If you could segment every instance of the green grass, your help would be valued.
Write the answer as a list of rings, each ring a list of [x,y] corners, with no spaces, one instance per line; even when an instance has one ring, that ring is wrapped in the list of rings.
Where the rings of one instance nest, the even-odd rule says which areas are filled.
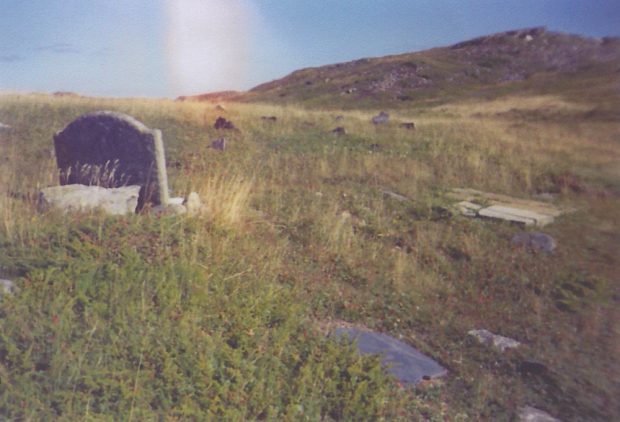
[[[482,101],[392,112],[392,123],[377,128],[368,122],[375,112],[315,110],[265,105],[228,104],[224,113],[205,103],[135,100],[102,100],[40,96],[4,96],[0,98],[0,121],[14,127],[0,135],[0,276],[15,280],[20,292],[2,298],[0,317],[0,414],[10,419],[114,420],[119,419],[320,420],[511,420],[521,405],[534,405],[564,420],[611,420],[619,416],[616,355],[618,336],[618,258],[614,252],[620,242],[619,124],[609,120],[577,120],[573,114],[597,107],[551,97],[509,97],[503,103]],[[56,183],[51,136],[80,114],[102,108],[122,111],[163,132],[171,187],[176,196],[198,190],[209,211],[197,217],[159,218],[149,215],[112,218],[95,213],[66,216],[35,211],[37,189]],[[543,230],[559,241],[554,255],[535,254],[512,248],[509,238],[521,229],[507,224],[470,220],[450,212],[445,192],[452,187],[469,187],[528,198],[550,191],[556,204],[577,209]],[[449,369],[448,376],[439,381],[403,390],[381,370],[377,358],[360,358],[352,349],[325,338],[325,330],[342,320],[391,334],[423,351]],[[522,348],[502,355],[470,341],[467,330],[481,327],[523,342]],[[221,134],[211,127],[219,114],[234,122],[242,132],[229,134],[227,151],[219,152],[206,147]],[[398,121],[416,121],[416,131],[399,129]],[[553,116],[532,120],[529,115],[552,109]],[[384,189],[409,197],[402,202],[383,194]],[[335,137],[329,131],[342,124],[348,135]],[[277,115],[277,123],[261,121],[261,115]]]

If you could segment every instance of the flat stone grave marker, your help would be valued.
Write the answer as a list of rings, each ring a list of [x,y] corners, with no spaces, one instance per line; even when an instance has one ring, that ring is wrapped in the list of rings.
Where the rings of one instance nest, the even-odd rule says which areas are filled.
[[[106,188],[115,188],[132,185],[140,185],[138,204],[138,211],[148,204],[167,204],[169,198],[163,142],[160,129],[152,130],[131,116],[121,113],[109,111],[99,111],[78,117],[65,128],[54,136],[54,144],[61,185],[73,184],[94,185]]]
[[[554,219],[566,211],[547,203],[536,201],[515,198],[504,195],[484,192],[473,189],[462,189],[453,189],[447,194],[450,198],[460,201],[456,205],[462,214],[471,217],[481,217],[508,221],[525,226],[544,226],[553,222]]]
[[[353,328],[338,327],[333,331],[333,335],[337,338],[347,338],[352,341],[357,341],[357,347],[360,354],[374,354],[382,356],[382,364],[387,368],[388,372],[394,376],[400,381],[405,384],[416,384],[425,379],[432,379],[441,377],[447,374],[447,370],[433,360],[407,344],[385,334]]]

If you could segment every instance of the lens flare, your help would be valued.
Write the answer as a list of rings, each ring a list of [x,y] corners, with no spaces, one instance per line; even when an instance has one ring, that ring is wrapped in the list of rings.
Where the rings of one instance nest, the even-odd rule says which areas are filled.
[[[167,57],[171,78],[171,84],[178,93],[193,94],[231,89],[245,89],[250,79],[251,56],[253,48],[253,35],[256,31],[258,13],[250,0],[168,0],[167,5]]]

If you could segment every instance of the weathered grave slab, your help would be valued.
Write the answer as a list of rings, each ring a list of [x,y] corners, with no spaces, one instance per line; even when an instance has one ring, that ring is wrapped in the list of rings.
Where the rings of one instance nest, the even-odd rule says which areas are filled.
[[[358,350],[360,354],[371,354],[382,355],[382,363],[387,369],[389,373],[393,375],[400,381],[407,384],[415,384],[425,379],[432,379],[441,377],[447,374],[447,370],[433,360],[407,344],[385,334],[348,327],[340,327],[333,330],[333,335],[337,338],[346,338],[357,341]]]
[[[499,335],[497,335],[485,329],[481,329],[477,330],[470,330],[467,334],[477,339],[480,343],[494,347],[503,353],[507,349],[520,347],[521,343],[513,339]]]
[[[138,204],[138,210],[148,203],[157,205],[168,203],[168,190],[163,143],[160,131],[150,129],[134,118],[126,114],[108,111],[100,111],[80,116],[53,137],[61,185],[76,184],[101,186],[107,188],[117,188],[122,186],[137,185],[141,186]]]
[[[460,201],[455,205],[463,215],[474,217],[478,216],[487,218],[504,220],[527,226],[544,226],[553,222],[555,218],[565,211],[551,204],[536,201],[514,198],[504,195],[484,192],[473,189],[454,189],[446,195],[455,200]]]
[[[389,119],[389,115],[386,111],[381,111],[380,113],[372,118],[372,123],[376,125],[379,124],[384,124],[388,123]]]
[[[480,209],[478,212],[478,216],[494,219],[498,219],[518,223],[527,226],[544,226],[553,222],[554,218],[551,216],[543,214],[530,210],[501,205],[492,205],[492,206]]]
[[[55,186],[42,189],[39,195],[39,207],[43,209],[54,208],[58,208],[64,212],[87,211],[99,209],[108,214],[113,215],[124,215],[130,213],[135,213],[138,205],[139,194],[142,188],[138,185],[126,186],[115,188],[105,188],[98,186],[89,186],[78,184],[72,184],[70,185]]]

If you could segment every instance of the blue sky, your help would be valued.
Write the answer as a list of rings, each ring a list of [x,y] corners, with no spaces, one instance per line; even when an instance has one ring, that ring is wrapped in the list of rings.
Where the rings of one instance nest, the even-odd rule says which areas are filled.
[[[0,0],[0,91],[72,91],[87,95],[169,97],[229,89],[241,90],[284,76],[296,69],[356,59],[408,52],[447,45],[485,34],[532,26],[546,26],[550,30],[579,34],[593,37],[620,36],[620,0]]]

